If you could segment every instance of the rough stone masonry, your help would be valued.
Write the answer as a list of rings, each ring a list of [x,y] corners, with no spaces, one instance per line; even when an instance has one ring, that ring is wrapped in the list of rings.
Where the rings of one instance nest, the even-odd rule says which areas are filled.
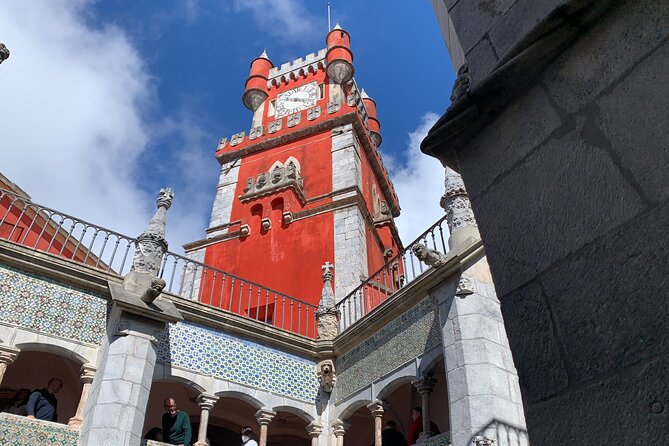
[[[456,99],[425,140],[421,149],[460,172],[469,192],[495,282],[521,387],[530,441],[538,445],[590,444],[659,444],[669,439],[669,198],[669,75],[669,2],[653,0],[616,1],[520,0],[433,0],[441,23],[453,26],[444,32],[452,59],[468,66],[459,85],[470,85],[467,92]]]

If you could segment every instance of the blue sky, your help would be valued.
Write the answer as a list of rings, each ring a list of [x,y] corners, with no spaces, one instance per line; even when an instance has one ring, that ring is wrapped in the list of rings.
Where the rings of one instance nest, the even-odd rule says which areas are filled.
[[[152,198],[163,184],[175,188],[175,201],[169,217],[168,236],[173,250],[180,251],[181,244],[204,236],[220,167],[212,155],[218,139],[249,128],[251,116],[240,101],[251,60],[265,48],[276,65],[324,48],[327,29],[326,0],[98,0],[0,0],[0,38],[13,54],[0,68],[0,117],[4,127],[0,141],[4,161],[0,170],[31,194],[36,201],[131,235],[140,232],[153,211]],[[443,191],[443,173],[438,162],[419,153],[418,144],[435,119],[447,108],[454,74],[429,0],[332,0],[332,18],[351,33],[357,82],[377,101],[383,139],[382,152],[396,186],[403,212],[398,222],[405,241],[416,236],[443,214],[437,203]]]

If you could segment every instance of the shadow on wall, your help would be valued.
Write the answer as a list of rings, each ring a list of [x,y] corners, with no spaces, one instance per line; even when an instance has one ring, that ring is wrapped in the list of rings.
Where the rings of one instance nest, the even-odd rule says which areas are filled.
[[[529,442],[528,435],[526,430],[506,423],[498,420],[492,420],[491,422],[474,435],[469,443],[478,446],[505,445],[512,446],[529,446]]]

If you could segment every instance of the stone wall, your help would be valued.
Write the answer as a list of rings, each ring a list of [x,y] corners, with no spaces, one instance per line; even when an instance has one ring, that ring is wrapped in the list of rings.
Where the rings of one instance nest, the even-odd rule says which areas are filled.
[[[517,99],[474,139],[458,149],[457,160],[477,218],[496,285],[522,389],[530,441],[535,444],[651,444],[666,438],[669,421],[668,289],[669,281],[669,134],[667,127],[669,110],[669,3],[654,0],[618,1],[591,25],[582,28],[573,43],[549,64],[534,83],[518,86]],[[478,2],[526,10],[503,11],[484,27],[477,18],[451,14],[474,75],[491,71],[482,66],[493,65],[482,46],[492,43],[502,51],[512,45],[493,31],[498,24],[518,17],[515,42],[557,4],[597,4],[597,2],[496,1]],[[465,8],[470,3],[460,0],[455,7]],[[513,37],[507,24],[506,39]]]

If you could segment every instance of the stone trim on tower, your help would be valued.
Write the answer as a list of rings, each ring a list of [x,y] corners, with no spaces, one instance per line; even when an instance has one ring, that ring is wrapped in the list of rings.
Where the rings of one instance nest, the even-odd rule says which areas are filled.
[[[216,195],[213,206],[207,238],[211,238],[228,232],[227,225],[230,221],[230,217],[233,203],[235,199],[235,192],[237,184],[240,166],[240,160],[236,159],[222,164]]]

